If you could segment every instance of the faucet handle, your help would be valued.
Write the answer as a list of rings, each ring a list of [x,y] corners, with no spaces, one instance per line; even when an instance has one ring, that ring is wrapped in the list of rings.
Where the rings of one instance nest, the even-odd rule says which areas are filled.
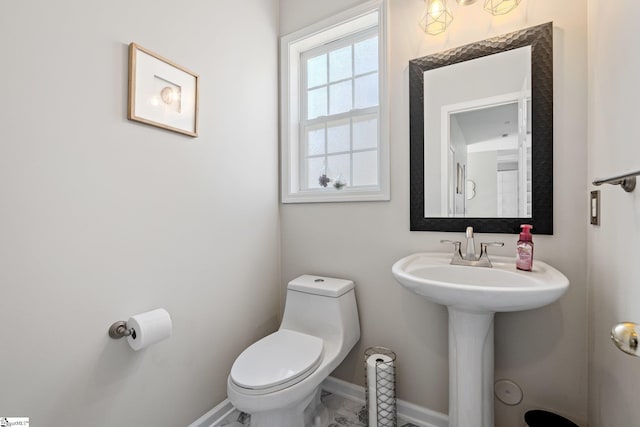
[[[487,267],[491,268],[492,264],[488,256],[487,249],[489,246],[494,247],[500,247],[504,246],[504,242],[481,242],[480,246],[481,250],[480,256],[478,260],[479,262],[479,266],[483,267]]]
[[[504,246],[504,242],[483,242],[482,241],[481,246],[483,245],[486,247],[502,247]]]
[[[486,254],[487,250],[487,247],[502,247],[504,246],[504,242],[483,242],[480,244],[481,248],[481,255],[484,254]]]
[[[444,240],[440,240],[440,243],[448,243],[454,245],[454,254],[460,254],[461,246],[461,241]]]

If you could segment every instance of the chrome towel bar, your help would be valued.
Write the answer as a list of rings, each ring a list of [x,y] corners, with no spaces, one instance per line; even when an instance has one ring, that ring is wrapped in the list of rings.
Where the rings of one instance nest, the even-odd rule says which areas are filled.
[[[604,179],[597,179],[592,182],[593,185],[598,186],[605,184],[619,185],[627,192],[631,192],[635,189],[636,183],[636,176],[640,175],[640,169],[639,171],[631,172],[619,175]]]

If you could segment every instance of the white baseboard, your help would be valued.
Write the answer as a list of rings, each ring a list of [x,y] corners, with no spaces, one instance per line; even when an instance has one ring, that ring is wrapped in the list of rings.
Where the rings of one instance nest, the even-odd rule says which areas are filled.
[[[214,427],[235,409],[229,400],[225,398],[225,400],[210,410],[205,414],[195,421],[187,427]]]
[[[448,427],[448,416],[408,402],[398,399],[397,404],[398,417],[405,421],[424,427]],[[326,391],[363,404],[365,403],[365,388],[338,379],[333,377],[329,377],[322,383],[322,389]],[[234,410],[233,406],[227,398],[225,400],[188,426],[189,427],[216,427],[218,422],[225,418],[228,414]]]

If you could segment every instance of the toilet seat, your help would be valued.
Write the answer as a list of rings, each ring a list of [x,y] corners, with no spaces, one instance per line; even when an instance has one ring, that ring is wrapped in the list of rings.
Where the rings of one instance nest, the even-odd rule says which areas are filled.
[[[323,349],[323,340],[317,337],[285,329],[282,329],[258,341],[243,351],[233,364],[230,375],[231,381],[245,393],[250,394],[265,394],[284,389],[301,381],[315,371],[322,361]]]

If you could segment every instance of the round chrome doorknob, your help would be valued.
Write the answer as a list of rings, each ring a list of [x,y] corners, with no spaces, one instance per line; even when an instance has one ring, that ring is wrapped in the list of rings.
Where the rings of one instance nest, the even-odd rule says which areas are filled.
[[[638,352],[638,348],[640,344],[639,336],[640,334],[640,330],[639,325],[631,322],[623,322],[614,326],[611,332],[611,338],[617,348],[626,353],[635,356],[639,356]]]

